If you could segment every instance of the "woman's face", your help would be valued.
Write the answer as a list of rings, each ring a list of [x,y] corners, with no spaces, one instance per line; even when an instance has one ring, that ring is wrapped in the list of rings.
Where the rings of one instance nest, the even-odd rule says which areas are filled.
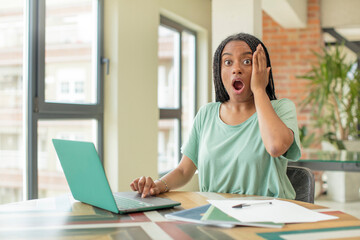
[[[224,86],[230,98],[230,101],[242,102],[246,101],[253,100],[253,95],[250,88],[250,84],[252,72],[252,52],[249,46],[243,41],[229,41],[225,46],[222,52],[221,57],[221,78]]]

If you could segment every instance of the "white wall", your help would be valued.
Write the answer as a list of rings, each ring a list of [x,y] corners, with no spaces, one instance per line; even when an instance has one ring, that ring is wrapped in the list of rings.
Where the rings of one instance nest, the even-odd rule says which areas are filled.
[[[261,39],[262,37],[262,15],[261,0],[212,0],[212,48],[214,53],[218,46],[218,45],[228,36],[242,32],[248,33],[253,35]]]
[[[203,105],[209,100],[211,68],[210,40],[211,32],[211,2],[207,0],[134,0],[130,1],[124,0],[106,0],[104,8],[104,56],[110,59],[110,75],[105,75],[105,115],[104,154],[105,168],[113,191],[130,191],[129,184],[134,178],[144,175],[157,178],[157,140],[159,112],[157,106],[157,52],[158,48],[157,41],[158,37],[157,33],[160,13],[170,18],[190,27],[199,32],[199,45],[198,60],[200,67],[198,75],[201,84],[197,87],[201,93],[199,97],[199,105]]]
[[[263,0],[262,3],[263,10],[279,24],[285,28],[305,28],[307,25],[307,1],[303,0]]]
[[[320,10],[321,12],[321,23],[322,27],[347,28],[354,28],[352,27],[360,28],[360,13],[359,15],[360,1],[358,0],[341,0],[343,1],[335,0],[324,0],[320,2],[321,4]]]

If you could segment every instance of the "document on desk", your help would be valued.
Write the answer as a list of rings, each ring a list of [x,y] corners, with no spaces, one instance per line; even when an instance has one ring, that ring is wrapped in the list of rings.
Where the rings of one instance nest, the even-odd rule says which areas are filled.
[[[230,200],[209,200],[207,201],[225,213],[238,220],[244,222],[263,222],[286,223],[291,223],[314,222],[320,221],[327,220],[337,219],[338,217],[328,215],[316,212],[303,207],[291,202],[284,201],[273,199],[275,200]],[[238,205],[242,204],[247,207],[233,207]]]
[[[175,220],[182,221],[190,222],[199,224],[230,228],[237,226],[235,225],[248,226],[260,227],[275,228],[281,228],[285,225],[281,223],[280,224],[271,222],[257,222],[253,223],[247,222],[241,222],[233,218],[221,211],[216,208],[211,204],[207,204],[202,206],[170,213],[165,215],[166,218]]]

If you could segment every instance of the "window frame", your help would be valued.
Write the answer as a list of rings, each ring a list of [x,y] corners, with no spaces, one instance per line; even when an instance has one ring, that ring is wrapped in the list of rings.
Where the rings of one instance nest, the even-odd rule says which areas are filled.
[[[38,122],[41,120],[72,120],[92,119],[96,120],[98,124],[97,137],[97,149],[101,160],[103,161],[103,129],[104,121],[103,117],[104,109],[104,85],[102,79],[103,74],[101,64],[105,62],[102,56],[103,36],[103,0],[97,0],[97,13],[98,17],[97,22],[97,62],[96,66],[97,70],[96,83],[97,99],[95,104],[56,103],[45,102],[45,9],[45,0],[40,0],[36,1],[27,1],[27,13],[26,20],[28,25],[26,33],[27,35],[26,47],[27,61],[25,64],[27,81],[27,102],[25,115],[27,129],[25,130],[26,136],[25,144],[27,156],[26,155],[25,192],[26,199],[34,199],[38,198]]]
[[[178,63],[179,61],[179,77],[178,75],[179,81],[178,85],[179,93],[178,91],[179,100],[178,98],[179,103],[177,108],[159,108],[159,120],[170,119],[174,119],[178,120],[178,142],[179,146],[177,146],[178,150],[178,157],[179,155],[178,163],[181,159],[182,131],[182,81],[182,74],[183,70],[182,61],[182,36],[184,31],[194,36],[195,44],[194,42],[195,47],[194,60],[195,64],[194,73],[194,113],[193,113],[195,117],[197,106],[197,83],[198,79],[197,78],[198,70],[197,55],[198,47],[197,32],[164,16],[160,15],[160,26],[176,31],[179,35],[179,47],[178,45],[179,52],[178,57],[179,55]],[[161,176],[165,175],[168,171],[163,172],[159,172],[160,177]]]

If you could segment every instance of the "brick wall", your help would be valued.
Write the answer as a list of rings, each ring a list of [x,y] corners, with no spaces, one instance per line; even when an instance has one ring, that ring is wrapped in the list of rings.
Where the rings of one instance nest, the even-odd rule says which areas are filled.
[[[319,51],[323,45],[323,41],[321,33],[320,16],[320,0],[308,0],[307,27],[303,29],[285,29],[275,22],[270,16],[263,12],[263,41],[269,52],[271,61],[276,93],[278,98],[289,98],[296,104],[297,108],[298,119],[299,127],[306,125],[311,132],[310,120],[311,118],[309,109],[301,109],[299,105],[302,100],[306,97],[308,90],[306,86],[307,80],[300,79],[296,77],[305,73],[310,70],[316,59],[312,51]]]

